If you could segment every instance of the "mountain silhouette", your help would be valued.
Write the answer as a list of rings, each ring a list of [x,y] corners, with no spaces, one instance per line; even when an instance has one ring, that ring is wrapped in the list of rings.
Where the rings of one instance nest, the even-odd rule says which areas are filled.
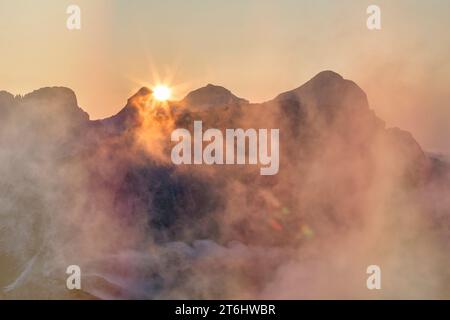
[[[306,83],[298,88],[281,94],[274,99],[279,102],[288,101],[292,100],[302,102],[313,107],[326,108],[325,112],[328,112],[327,108],[340,108],[344,107],[355,108],[368,108],[369,104],[366,95],[362,89],[353,82],[345,79],[338,74],[332,71],[323,71]]]
[[[402,157],[413,159],[425,168],[427,160],[425,154],[411,134],[397,129],[385,129],[385,123],[370,109],[366,94],[362,89],[353,82],[332,71],[323,71],[304,84],[297,88],[280,94],[271,100],[260,104],[252,103],[235,95],[228,89],[210,84],[189,93],[180,101],[169,102],[169,108],[155,112],[148,112],[159,105],[153,98],[151,89],[144,87],[127,100],[127,105],[115,115],[105,119],[90,121],[88,114],[78,106],[75,94],[71,89],[59,87],[42,88],[24,96],[14,96],[4,91],[0,91],[0,107],[1,121],[5,121],[10,117],[9,123],[27,123],[31,126],[37,126],[50,134],[66,135],[69,142],[71,134],[94,137],[99,144],[105,136],[120,135],[127,131],[131,132],[142,125],[144,118],[161,117],[161,112],[174,119],[176,125],[190,129],[193,119],[203,121],[205,127],[220,128],[248,127],[263,128],[277,127],[288,133],[289,141],[282,144],[288,147],[294,158],[298,155],[297,149],[299,145],[304,152],[312,152],[317,142],[325,135],[337,132],[346,142],[348,146],[369,143],[381,133],[389,143],[398,144],[403,152]],[[298,145],[292,146],[292,140],[298,141]]]
[[[105,119],[94,122],[95,124],[105,128],[111,132],[119,132],[119,133],[137,126],[141,123],[140,111],[147,107],[148,102],[153,99],[152,95],[152,91],[146,87],[142,87],[141,89],[128,99],[126,106],[115,115]]]
[[[135,270],[144,291],[153,288],[142,297],[175,297],[180,292],[190,297],[198,297],[189,286],[193,282],[191,262],[213,249],[226,256],[233,250],[228,245],[237,241],[246,249],[261,247],[263,259],[246,261],[244,273],[240,274],[241,264],[218,268],[214,263],[201,267],[202,279],[212,280],[217,273],[232,274],[236,272],[249,283],[255,283],[255,293],[268,274],[253,276],[258,264],[268,264],[267,269],[277,268],[278,258],[267,259],[266,248],[288,248],[284,254],[288,255],[291,249],[306,248],[315,243],[325,244],[340,254],[345,253],[334,243],[350,234],[375,234],[366,251],[381,238],[388,243],[397,232],[390,224],[399,221],[420,221],[429,221],[432,226],[445,226],[448,208],[444,200],[450,189],[450,169],[448,164],[425,153],[411,133],[397,128],[388,128],[370,107],[366,94],[358,85],[331,71],[323,71],[301,86],[261,103],[252,103],[219,86],[209,85],[191,92],[181,101],[157,102],[149,88],[142,88],[128,100],[122,110],[107,119],[93,120],[79,107],[74,92],[67,88],[44,88],[20,97],[0,90],[0,196],[6,207],[5,219],[8,231],[0,234],[0,242],[24,246],[20,254],[11,258],[9,253],[0,256],[0,269],[8,269],[1,264],[11,263],[16,271],[26,264],[22,257],[30,255],[43,263],[53,263],[55,244],[67,246],[71,261],[94,261],[99,253],[106,253],[101,259],[119,259],[117,252],[141,251],[130,260],[144,261],[151,266],[138,265]],[[276,176],[261,176],[258,167],[253,165],[206,165],[176,166],[171,161],[171,132],[176,128],[192,129],[195,120],[203,122],[203,128],[280,129],[280,170]],[[419,224],[418,234],[432,234],[433,239],[450,237],[444,227],[428,230],[429,224]],[[40,276],[34,275],[23,282],[22,294],[27,297],[27,280],[35,288],[48,285]],[[207,290],[214,298],[234,297],[234,292],[215,290],[216,283]],[[115,270],[118,265],[108,266],[113,273],[130,275],[129,269]],[[156,252],[163,255],[159,261],[147,258]],[[370,227],[384,228],[382,217],[388,226],[377,233]],[[33,241],[23,241],[23,234],[33,235]],[[194,253],[190,244],[199,245],[200,254]],[[167,269],[175,277],[166,283]],[[198,244],[198,239],[207,239],[211,245]],[[82,286],[96,286],[87,280]],[[0,286],[15,283],[14,279]],[[124,259],[125,269],[130,259]]]
[[[184,106],[189,108],[202,109],[206,109],[216,107],[234,107],[250,103],[246,100],[236,96],[227,89],[223,87],[209,84],[207,86],[200,88],[189,93],[180,103]]]
[[[96,128],[96,135],[100,136],[96,146],[104,145],[105,137],[115,136],[115,147],[128,150],[130,145],[135,145],[133,132],[155,132],[167,119],[171,119],[176,127],[183,127],[192,130],[193,120],[202,120],[204,128],[281,128],[281,160],[290,164],[281,166],[278,176],[262,178],[250,169],[243,172],[236,168],[227,166],[214,171],[214,179],[224,185],[237,181],[251,180],[256,189],[277,185],[281,196],[294,206],[297,198],[284,189],[296,175],[307,175],[312,166],[321,168],[331,182],[340,184],[343,173],[354,185],[351,190],[356,193],[362,181],[371,181],[374,168],[368,169],[383,156],[395,160],[391,167],[381,170],[394,170],[388,174],[398,178],[402,184],[417,185],[425,182],[430,171],[430,161],[412,135],[399,129],[386,129],[385,123],[371,110],[365,93],[358,85],[331,71],[323,71],[296,89],[282,93],[272,100],[262,103],[250,103],[246,100],[239,98],[223,87],[209,85],[191,92],[183,100],[169,102],[167,108],[161,108],[153,99],[150,88],[141,88],[119,113],[107,119],[92,122]],[[221,187],[198,181],[194,174],[172,175],[174,168],[169,162],[161,166],[150,165],[146,168],[132,169],[125,174],[125,183],[121,188],[117,199],[121,212],[137,212],[129,206],[131,196],[133,203],[142,202],[141,207],[148,207],[148,199],[160,195],[147,210],[153,212],[153,224],[161,227],[167,237],[184,238],[179,229],[181,224],[183,228],[191,230],[196,217],[204,220],[224,203],[214,194]],[[337,192],[326,201],[319,197],[315,201],[332,206],[348,196]],[[161,189],[147,186],[144,177],[153,180],[158,175]],[[163,150],[170,150],[169,131],[161,135],[166,140]],[[320,194],[329,192],[326,181],[318,182],[323,190]],[[363,171],[352,173],[351,167],[366,167]],[[334,165],[340,162],[349,171],[344,174],[341,167]],[[248,215],[245,222],[239,221],[244,225],[251,225]],[[206,236],[208,231],[203,230],[196,236]],[[349,213],[349,217],[357,217],[357,213]],[[347,194],[350,187],[341,187]],[[285,241],[281,239],[270,239],[270,241]],[[156,149],[156,141],[150,148]],[[187,204],[195,198],[195,204]],[[235,238],[243,236],[232,233]]]
[[[280,94],[272,100],[259,104],[250,104],[248,100],[237,97],[228,89],[210,84],[189,93],[180,101],[170,102],[169,114],[175,118],[175,123],[188,128],[192,119],[203,120],[206,127],[259,127],[263,128],[278,127],[288,131],[290,138],[303,139],[300,143],[306,150],[310,143],[326,132],[337,130],[348,139],[348,144],[362,144],[368,142],[376,133],[383,132],[411,152],[412,157],[426,163],[424,153],[412,135],[398,129],[385,130],[385,124],[369,107],[367,97],[363,90],[353,82],[332,71],[323,71],[298,88]],[[4,91],[0,91],[0,121],[5,122],[10,117],[9,123],[24,123],[45,128],[53,133],[57,131],[65,133],[75,131],[95,131],[91,135],[101,135],[105,133],[117,135],[142,125],[142,112],[154,107],[156,103],[149,88],[143,87],[136,94],[129,98],[125,107],[115,115],[101,120],[90,121],[88,114],[78,106],[75,93],[68,88],[55,87],[39,89],[22,97],[13,95]],[[147,114],[149,118],[156,114]]]

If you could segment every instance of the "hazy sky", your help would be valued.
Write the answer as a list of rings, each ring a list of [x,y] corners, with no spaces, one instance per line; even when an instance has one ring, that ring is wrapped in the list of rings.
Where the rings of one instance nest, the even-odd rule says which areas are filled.
[[[188,0],[0,0],[0,90],[23,94],[44,86],[68,86],[76,92],[80,104],[94,119],[113,115],[121,109],[129,96],[141,86],[154,84],[159,79],[174,85],[176,98],[181,98],[189,91],[209,83],[223,85],[238,95],[255,102],[271,99],[279,93],[297,87],[322,70],[331,69],[356,82],[367,92],[372,109],[391,126],[398,126],[411,132],[426,149],[450,152],[450,1],[446,0],[370,0],[304,0]],[[366,26],[366,9],[369,4],[378,4],[382,11],[382,31],[369,31]],[[80,31],[69,31],[66,26],[68,4],[77,4],[81,7],[82,27]]]

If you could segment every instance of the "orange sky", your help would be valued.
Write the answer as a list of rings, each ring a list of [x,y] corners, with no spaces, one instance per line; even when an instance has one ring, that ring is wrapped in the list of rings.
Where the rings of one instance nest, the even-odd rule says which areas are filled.
[[[450,1],[387,0],[371,1],[349,0],[279,0],[214,1],[192,0],[145,1],[141,0],[79,0],[75,1],[55,0],[5,0],[0,3],[0,47],[2,54],[0,65],[0,89],[20,95],[44,86],[68,86],[76,92],[80,104],[94,119],[109,116],[119,111],[133,92],[143,85],[151,85],[161,80],[173,85],[176,97],[181,98],[189,91],[209,83],[223,85],[238,95],[255,102],[271,99],[279,93],[297,87],[322,70],[331,69],[356,82],[367,92],[372,108],[390,125],[410,130],[426,150],[450,152],[449,130],[450,108],[450,27]],[[66,9],[69,4],[78,4],[82,11],[82,30],[69,32],[66,27]],[[382,11],[382,31],[369,31],[366,27],[366,9],[369,4],[378,4]]]

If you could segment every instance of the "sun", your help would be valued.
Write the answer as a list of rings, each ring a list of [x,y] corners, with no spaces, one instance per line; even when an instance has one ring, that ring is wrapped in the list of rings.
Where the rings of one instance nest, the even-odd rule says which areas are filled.
[[[158,85],[153,88],[153,95],[156,100],[161,101],[167,101],[171,96],[171,90],[168,86],[164,85]]]

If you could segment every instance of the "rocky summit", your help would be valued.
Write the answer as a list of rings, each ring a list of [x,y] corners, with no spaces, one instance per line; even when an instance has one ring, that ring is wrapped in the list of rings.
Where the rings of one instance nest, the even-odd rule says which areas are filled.
[[[63,267],[76,261],[90,274],[83,286],[86,296],[125,298],[222,298],[259,297],[263,287],[272,287],[273,276],[280,283],[306,274],[315,281],[303,284],[309,291],[292,291],[288,297],[311,297],[331,267],[339,276],[334,287],[343,289],[351,296],[361,297],[358,286],[349,280],[359,272],[354,265],[369,265],[375,255],[385,263],[384,272],[402,268],[401,263],[415,266],[417,272],[434,274],[432,268],[450,257],[442,253],[449,235],[446,226],[449,206],[441,201],[450,191],[449,166],[445,161],[425,153],[410,133],[398,128],[388,128],[372,109],[365,93],[358,85],[331,71],[323,71],[298,88],[283,93],[264,103],[252,103],[235,95],[223,87],[210,85],[193,91],[180,101],[159,102],[154,100],[150,89],[143,88],[130,98],[120,112],[106,119],[93,121],[78,105],[75,94],[68,88],[45,88],[21,97],[0,91],[0,195],[2,223],[0,238],[0,287],[9,287],[5,297],[63,296],[67,293],[57,285]],[[170,160],[171,132],[182,127],[192,133],[196,120],[206,130],[210,128],[279,129],[279,170],[276,175],[262,176],[257,166],[240,165],[176,165]],[[405,259],[396,259],[406,246],[410,255]],[[450,291],[444,286],[438,294],[449,298]],[[229,285],[221,290],[215,289],[225,281]],[[409,291],[400,278],[400,290]],[[448,272],[436,278],[440,280],[449,276]],[[28,288],[39,288],[32,296]],[[397,296],[388,289],[383,294]],[[426,267],[420,264],[424,259],[429,262]]]

